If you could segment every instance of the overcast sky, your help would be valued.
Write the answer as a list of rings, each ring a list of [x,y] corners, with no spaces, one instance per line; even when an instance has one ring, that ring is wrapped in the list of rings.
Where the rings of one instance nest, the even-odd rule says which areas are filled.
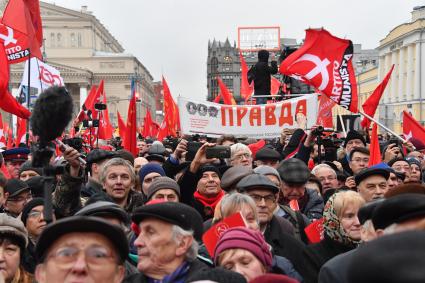
[[[46,0],[48,2],[80,11],[82,5],[87,5],[89,10],[104,24],[125,49],[127,53],[132,53],[145,65],[156,80],[160,80],[162,73],[167,80],[174,97],[179,95],[203,101],[207,95],[206,80],[206,64],[208,39],[215,39],[223,41],[228,37],[232,44],[237,38],[237,28],[245,26],[281,26],[281,37],[295,38],[299,41],[304,38],[304,30],[309,27],[324,27],[336,36],[350,39],[355,43],[360,43],[365,48],[376,48],[381,40],[397,25],[410,21],[413,6],[425,5],[425,0],[275,0],[145,0],[58,0],[54,1]]]

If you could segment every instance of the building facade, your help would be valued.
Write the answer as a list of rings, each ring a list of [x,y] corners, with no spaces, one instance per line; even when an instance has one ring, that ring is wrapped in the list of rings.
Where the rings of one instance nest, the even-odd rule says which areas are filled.
[[[395,65],[393,73],[380,104],[379,109],[379,117],[380,121],[398,133],[402,133],[402,114],[403,110],[409,110],[420,123],[424,124],[425,114],[425,106],[423,102],[425,86],[421,83],[425,81],[425,46],[424,41],[425,37],[424,33],[425,29],[425,6],[418,6],[413,9],[411,20],[398,26],[391,30],[385,38],[381,40],[378,48],[379,54],[379,66],[378,70],[379,82],[383,79],[393,64]]]
[[[155,96],[152,76],[145,66],[134,56],[124,52],[124,48],[96,17],[84,6],[78,11],[43,2],[40,2],[40,11],[42,20],[44,41],[42,49],[46,63],[60,70],[66,86],[74,100],[76,112],[78,112],[92,85],[98,85],[103,78],[110,118],[113,125],[117,125],[117,110],[126,119],[128,106],[131,93],[130,88],[132,78],[136,81],[136,90],[140,99],[137,105],[138,126],[142,125],[143,118],[148,110],[155,118]],[[23,64],[11,65],[11,82],[12,93],[16,93],[22,78],[23,70]],[[2,1],[1,10],[4,10],[7,1]]]

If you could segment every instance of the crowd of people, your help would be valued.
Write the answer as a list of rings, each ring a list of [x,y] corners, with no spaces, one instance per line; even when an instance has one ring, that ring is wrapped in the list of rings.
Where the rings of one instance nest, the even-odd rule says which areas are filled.
[[[382,163],[368,167],[370,156],[366,134],[352,130],[342,139],[334,140],[336,160],[329,160],[316,141],[317,135],[312,131],[284,129],[278,140],[256,140],[224,135],[216,139],[200,136],[185,136],[162,141],[140,137],[137,142],[139,153],[137,158],[127,151],[109,146],[100,146],[86,153],[68,145],[61,155],[51,157],[51,165],[62,166],[64,170],[54,178],[53,187],[46,189],[44,169],[32,166],[32,154],[28,148],[19,147],[2,151],[1,161],[4,174],[0,174],[0,278],[7,282],[192,282],[207,280],[211,282],[318,282],[322,283],[395,282],[425,282],[425,273],[422,269],[425,250],[425,192],[424,179],[425,161],[421,146],[381,139]],[[207,247],[204,235],[237,213],[245,224],[221,228],[211,250]],[[218,145],[230,147],[229,158],[207,158],[207,149]],[[46,217],[45,209],[53,214]]]

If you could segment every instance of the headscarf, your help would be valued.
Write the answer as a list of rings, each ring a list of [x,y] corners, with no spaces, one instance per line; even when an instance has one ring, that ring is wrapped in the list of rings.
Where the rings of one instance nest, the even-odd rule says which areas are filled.
[[[342,244],[347,245],[359,245],[360,241],[353,240],[344,230],[334,208],[334,204],[337,194],[333,194],[328,200],[325,205],[324,210],[323,216],[324,220],[323,225],[324,233],[333,240]]]

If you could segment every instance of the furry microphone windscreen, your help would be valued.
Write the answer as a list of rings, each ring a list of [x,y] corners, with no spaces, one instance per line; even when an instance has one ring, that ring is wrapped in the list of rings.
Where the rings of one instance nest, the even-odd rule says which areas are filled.
[[[39,136],[40,142],[42,143],[46,143],[55,139],[60,136],[72,118],[73,110],[73,101],[71,96],[68,92],[65,87],[54,86],[49,88],[39,95],[39,96],[35,103],[30,120],[30,124],[34,135]]]

